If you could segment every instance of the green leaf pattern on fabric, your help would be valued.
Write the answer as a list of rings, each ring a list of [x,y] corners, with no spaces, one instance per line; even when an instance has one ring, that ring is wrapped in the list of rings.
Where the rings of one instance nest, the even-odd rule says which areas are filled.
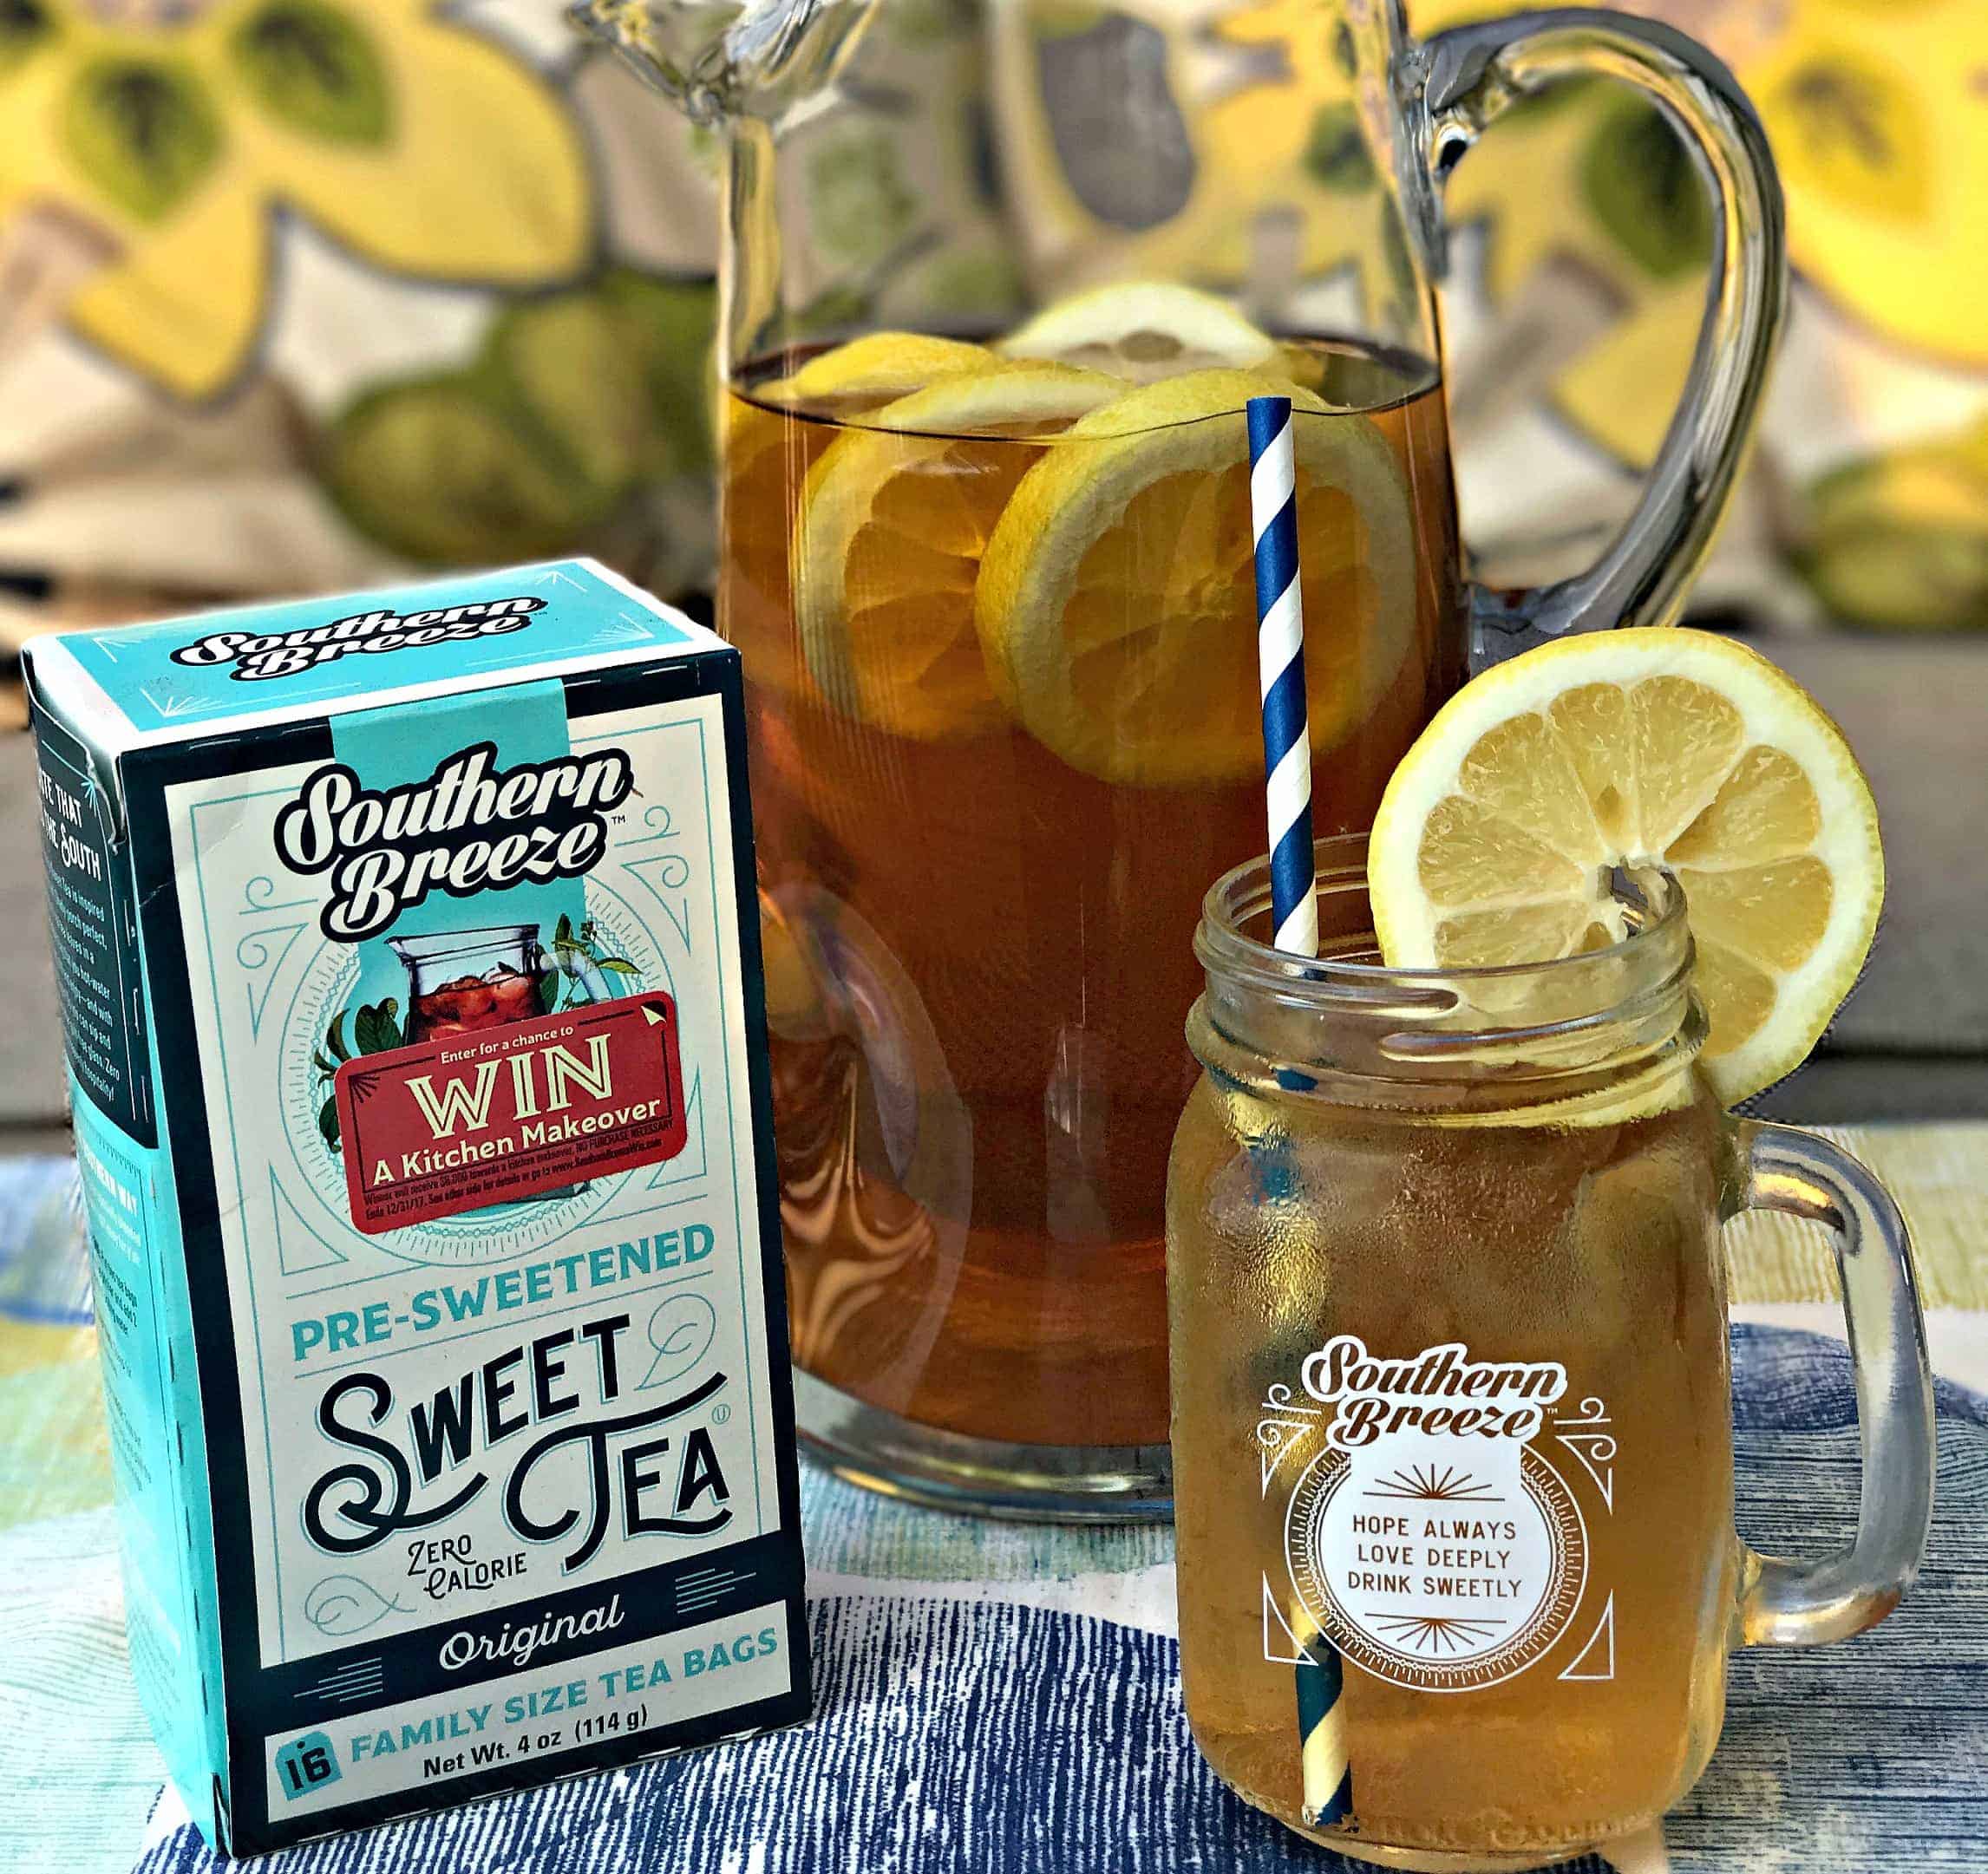
[[[97,189],[137,220],[160,222],[186,202],[218,165],[225,144],[221,118],[193,71],[167,59],[119,56],[99,58],[86,64],[72,80],[63,114],[64,143],[78,168]]]
[[[795,311],[792,320],[797,334],[849,336],[851,330],[873,317],[874,293],[847,282],[828,286]]]
[[[415,560],[440,565],[473,564],[553,554],[585,545],[638,492],[655,480],[706,474],[710,466],[710,402],[714,296],[708,284],[657,279],[616,267],[589,287],[508,304],[491,323],[478,356],[462,369],[371,387],[333,421],[320,460],[320,474],[345,517],[363,533]]]
[[[1601,224],[1626,254],[1654,278],[1665,280],[1702,263],[1711,251],[1711,207],[1690,153],[1659,109],[1640,98],[1624,97],[1605,114],[1581,153],[1579,176],[1585,199]]]
[[[602,492],[539,453],[483,379],[464,372],[376,387],[339,417],[327,438],[319,468],[326,487],[347,519],[363,533],[415,560],[441,565],[555,554],[577,544],[602,513]]]
[[[26,62],[37,49],[55,36],[56,24],[43,0],[0,0],[0,78],[4,78]]]
[[[625,484],[642,467],[651,429],[642,362],[611,307],[593,292],[578,292],[510,307],[494,323],[485,351],[496,381],[516,395],[534,423],[541,451],[566,461],[574,474],[606,491]]]
[[[712,288],[705,282],[659,279],[625,267],[610,269],[593,291],[618,320],[623,341],[639,362],[651,434],[641,467],[651,473],[704,476],[716,460],[710,406],[714,374],[715,302]]]
[[[1907,78],[1860,54],[1835,49],[1808,59],[1787,75],[1762,102],[1777,155],[1791,179],[1829,199],[1840,208],[1906,222],[1923,219],[1930,210],[1935,154],[1927,122]]]
[[[1357,106],[1350,101],[1320,107],[1313,115],[1302,159],[1307,173],[1323,187],[1336,193],[1356,194],[1366,193],[1375,186],[1376,169],[1362,129]]]
[[[1095,30],[1108,16],[1111,9],[1093,0],[1036,0],[1028,9],[1029,30],[1038,40],[1079,36]]]
[[[894,251],[909,232],[919,209],[919,199],[905,185],[899,170],[899,150],[892,136],[884,130],[866,130],[834,139],[812,155],[806,168],[811,226],[821,252],[840,265],[864,266],[880,261]]]
[[[252,99],[271,117],[297,134],[343,143],[378,145],[387,141],[392,126],[391,90],[388,70],[369,33],[356,19],[324,0],[268,0],[247,16],[232,36],[229,49]]]
[[[1343,18],[1337,24],[1332,41],[1332,56],[1334,64],[1342,76],[1350,80],[1357,76],[1359,62],[1357,49],[1350,23]]]
[[[1894,449],[1834,467],[1809,486],[1799,516],[1801,539],[1789,556],[1794,568],[1838,620],[1873,630],[1917,631],[1988,630],[1988,419],[1954,434]]]

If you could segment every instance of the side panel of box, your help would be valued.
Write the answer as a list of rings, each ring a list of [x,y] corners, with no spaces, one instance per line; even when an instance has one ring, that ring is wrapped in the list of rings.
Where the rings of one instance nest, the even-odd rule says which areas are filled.
[[[155,1095],[160,1068],[145,1015],[148,1004],[137,939],[131,869],[114,773],[37,699],[38,782],[53,943],[69,1058],[76,1151],[87,1212],[108,1427],[119,1510],[130,1655],[142,1706],[173,1778],[197,1818],[211,1822],[215,1773],[221,1760],[218,1635],[213,1616],[211,1531],[205,1481],[205,1459],[173,1187]]]

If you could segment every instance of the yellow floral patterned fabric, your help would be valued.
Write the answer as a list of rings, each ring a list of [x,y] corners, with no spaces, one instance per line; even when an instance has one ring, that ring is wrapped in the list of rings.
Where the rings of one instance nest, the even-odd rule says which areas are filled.
[[[1668,17],[1725,57],[1762,114],[1787,190],[1791,259],[1805,284],[1888,342],[1949,366],[1988,367],[1988,328],[1978,310],[1988,291],[1988,10],[1973,0],[1646,0],[1632,10]],[[1570,253],[1598,269],[1626,299],[1627,310],[1606,341],[1570,364],[1553,387],[1565,414],[1626,460],[1641,464],[1654,453],[1688,364],[1702,309],[1705,232],[1701,215],[1693,246],[1680,246],[1699,195],[1695,176],[1653,112],[1608,86],[1588,86],[1556,110],[1550,104],[1504,119],[1455,173],[1448,194],[1455,220],[1490,219],[1497,230],[1489,264],[1494,291],[1511,291],[1548,252]],[[1414,26],[1424,34],[1509,10],[1481,0],[1414,0]],[[1673,240],[1638,238],[1651,229],[1672,231]]]
[[[69,305],[71,328],[116,358],[182,396],[211,395],[240,375],[270,311],[271,218],[294,212],[372,265],[432,280],[515,286],[553,281],[577,271],[589,253],[592,193],[577,131],[554,94],[526,63],[425,0],[198,0],[147,7],[103,0],[11,0],[0,12],[0,217],[55,216],[95,236],[109,257]]]

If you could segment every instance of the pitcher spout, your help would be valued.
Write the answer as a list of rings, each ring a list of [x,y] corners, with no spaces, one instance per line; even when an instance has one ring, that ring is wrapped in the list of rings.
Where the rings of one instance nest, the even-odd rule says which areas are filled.
[[[878,0],[577,0],[568,16],[583,30],[610,46],[645,81],[667,95],[699,125],[717,129],[744,115],[775,122],[827,92],[874,11]]]

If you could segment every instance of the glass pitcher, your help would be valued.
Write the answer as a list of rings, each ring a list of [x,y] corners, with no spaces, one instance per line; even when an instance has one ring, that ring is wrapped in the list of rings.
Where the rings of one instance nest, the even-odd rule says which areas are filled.
[[[1785,293],[1781,199],[1760,127],[1725,70],[1674,29],[1597,10],[1530,14],[1414,40],[1398,7],[1357,0],[1078,8],[1066,0],[586,0],[578,16],[722,140],[725,163],[720,362],[726,391],[720,625],[745,655],[799,1420],[815,1449],[852,1476],[926,1499],[1020,1516],[1164,1515],[1170,1505],[1162,1197],[1169,1138],[1195,1071],[1179,1039],[1198,984],[1190,949],[1200,885],[1262,846],[1263,810],[1244,400],[1272,388],[1294,397],[1317,826],[1324,833],[1365,826],[1395,761],[1468,671],[1552,632],[1668,618],[1705,551],[1752,424]],[[1434,282],[1442,270],[1442,179],[1493,117],[1564,77],[1601,71],[1644,88],[1694,140],[1717,203],[1715,283],[1687,391],[1637,513],[1595,568],[1549,589],[1492,595],[1464,579],[1456,536]]]

